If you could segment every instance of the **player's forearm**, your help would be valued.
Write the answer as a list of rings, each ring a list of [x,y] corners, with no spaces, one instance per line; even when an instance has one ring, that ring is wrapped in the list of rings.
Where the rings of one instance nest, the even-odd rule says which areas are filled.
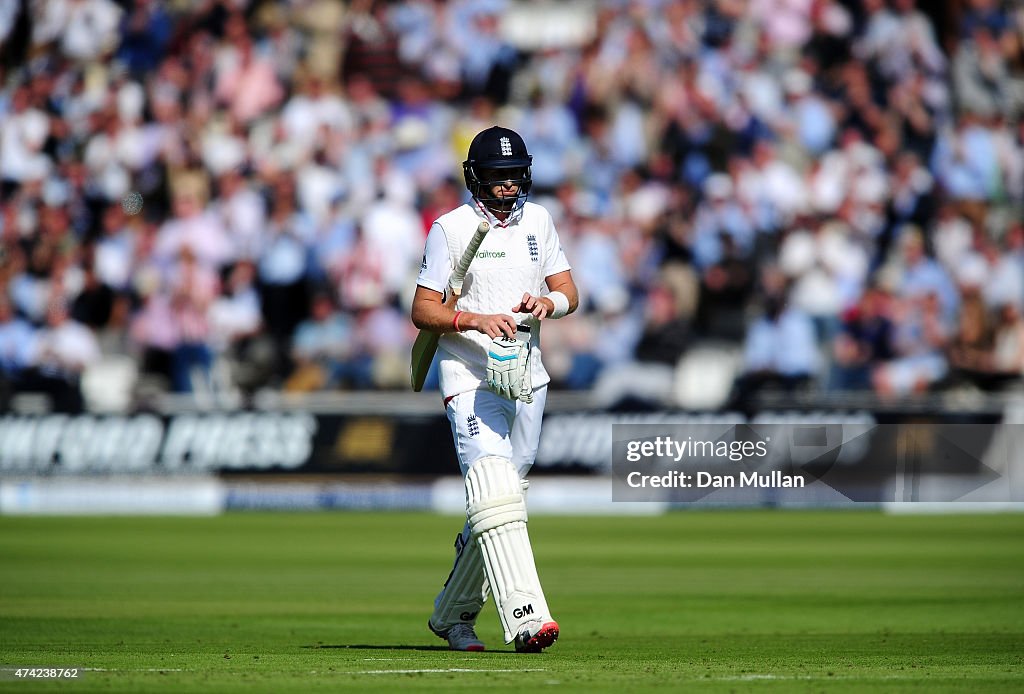
[[[565,315],[571,314],[577,310],[579,303],[579,295],[575,286],[565,287],[560,289],[552,290],[552,293],[556,291],[560,293],[566,298],[568,305]],[[552,311],[554,311],[554,301],[549,295],[542,298],[552,304]]]
[[[427,330],[438,333],[455,332],[456,328],[454,319],[457,312],[454,308],[439,302],[429,301],[414,301],[411,313],[412,322],[419,330]],[[462,328],[462,317],[464,313],[459,316],[459,327]]]
[[[545,278],[549,292],[546,296],[542,297],[544,301],[551,304],[552,313],[557,308],[561,309],[553,317],[559,317],[573,313],[577,310],[579,303],[579,292],[570,272],[566,271]],[[562,295],[558,297],[551,297],[556,293]],[[562,305],[556,307],[556,300]]]
[[[438,302],[429,301],[419,302],[414,301],[411,318],[417,328],[438,333],[464,332],[472,330],[486,334],[493,338],[499,335],[514,336],[516,331],[515,319],[511,315],[501,314],[483,314],[466,311],[459,311],[454,308]]]

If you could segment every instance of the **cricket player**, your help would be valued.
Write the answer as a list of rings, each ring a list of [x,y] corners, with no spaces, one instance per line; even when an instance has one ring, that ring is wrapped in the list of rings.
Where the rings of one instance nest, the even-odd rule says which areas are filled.
[[[484,651],[473,627],[489,593],[493,593],[507,644],[514,641],[518,652],[538,652],[552,645],[560,633],[541,588],[526,525],[525,480],[537,453],[549,377],[542,362],[540,336],[542,321],[562,318],[578,307],[578,292],[551,217],[543,207],[527,201],[531,186],[531,157],[522,138],[509,128],[493,127],[479,133],[473,140],[462,168],[473,200],[438,218],[429,230],[411,313],[417,328],[442,333],[437,348],[440,386],[467,492],[467,522],[455,541],[456,560],[427,625],[455,651]],[[478,227],[484,219],[492,225],[468,268],[461,294],[453,306],[444,303],[449,278]]]

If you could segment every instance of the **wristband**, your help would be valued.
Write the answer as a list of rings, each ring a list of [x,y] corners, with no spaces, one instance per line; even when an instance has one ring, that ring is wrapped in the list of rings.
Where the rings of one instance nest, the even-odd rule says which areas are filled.
[[[459,316],[464,312],[460,310],[455,313],[452,324],[455,332],[462,332],[458,324]]]
[[[569,313],[569,301],[564,293],[557,291],[552,291],[544,296],[553,302],[554,310],[546,317],[553,319],[558,319],[565,316]]]

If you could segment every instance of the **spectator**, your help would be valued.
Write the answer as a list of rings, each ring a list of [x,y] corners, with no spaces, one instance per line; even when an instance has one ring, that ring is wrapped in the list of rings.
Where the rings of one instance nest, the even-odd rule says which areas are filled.
[[[735,249],[736,256],[749,259],[753,254],[756,230],[746,211],[735,198],[733,181],[729,175],[724,173],[717,173],[707,178],[704,187],[704,200],[698,204],[693,223],[693,244],[695,263],[700,268],[706,268],[722,261],[725,255],[721,240],[729,236],[729,249]]]
[[[50,127],[50,120],[47,114],[32,104],[31,93],[27,85],[16,86],[10,98],[10,106],[0,124],[0,178],[7,189],[24,183],[43,179],[51,170],[53,163],[42,150],[48,136]]]
[[[346,45],[341,74],[348,83],[357,75],[364,76],[370,83],[374,84],[384,97],[393,97],[402,72],[399,56],[399,39],[391,24],[388,14],[388,4],[379,0],[353,0],[346,16],[344,41]]]
[[[415,188],[413,180],[395,168],[381,173],[381,195],[367,207],[361,221],[362,237],[372,253],[388,260],[382,266],[384,288],[388,298],[399,295],[407,284],[410,268],[415,268],[423,251],[423,236],[421,222],[415,208]]]
[[[51,0],[45,3],[33,26],[33,41],[38,45],[57,43],[63,55],[73,60],[86,62],[100,58],[112,51],[117,45],[119,23],[123,10],[111,0]]]
[[[150,274],[144,286],[140,287],[141,307],[132,318],[129,329],[133,345],[141,352],[139,372],[154,381],[161,390],[173,388],[173,354],[180,340],[179,327],[175,322],[171,298],[161,287],[157,286],[156,278]]]
[[[899,241],[899,257],[891,267],[893,272],[899,275],[898,284],[898,292],[901,298],[914,300],[927,295],[933,296],[947,321],[955,315],[959,304],[959,297],[955,286],[946,269],[927,255],[924,238],[920,229],[913,227],[906,227],[901,230]]]
[[[36,332],[30,324],[16,315],[13,306],[6,296],[0,294],[0,409],[7,410],[11,395],[18,389],[25,370],[30,366]]]
[[[813,324],[808,316],[797,308],[787,305],[785,278],[777,269],[767,269],[762,277],[762,286],[764,290],[764,313],[751,324],[744,341],[742,374],[737,378],[733,398],[734,403],[746,403],[755,394],[767,388],[776,388],[786,391],[809,388],[820,367],[820,358]]]
[[[310,270],[309,244],[315,239],[315,229],[310,218],[296,207],[295,191],[291,178],[283,174],[274,181],[274,190],[264,245],[257,264],[261,303],[266,324],[277,354],[276,375],[282,379],[290,370],[289,360],[290,340],[295,328],[305,317],[307,304],[307,275]]]
[[[960,328],[949,349],[949,363],[959,380],[968,382],[986,391],[998,390],[1010,383],[1019,383],[1022,375],[1024,324],[1021,320],[1020,308],[1015,304],[1009,303],[1000,306],[993,321],[980,296],[975,290],[966,296],[961,316]]]
[[[950,197],[957,201],[971,203],[975,206],[993,197],[1000,177],[999,162],[994,139],[976,114],[965,112],[957,119],[955,130],[945,131],[938,138],[932,157],[932,170],[938,174],[940,182]]]
[[[313,151],[324,132],[331,133],[340,133],[351,137],[356,126],[355,116],[348,102],[319,75],[299,73],[294,91],[281,110],[280,118],[287,137],[291,141],[300,143],[305,151]]]
[[[873,286],[866,289],[857,304],[844,313],[840,330],[833,344],[833,357],[830,387],[839,390],[870,390],[872,386],[872,372],[876,365],[893,357],[893,323],[889,315],[893,299],[881,286]]]
[[[207,318],[210,330],[209,343],[216,359],[226,360],[234,382],[244,391],[250,392],[270,381],[273,364],[272,346],[261,336],[264,328],[260,295],[256,285],[256,269],[252,261],[242,260],[227,270],[223,293],[215,298],[210,305]]]
[[[637,361],[645,363],[663,364],[674,368],[689,344],[690,338],[690,327],[677,303],[675,295],[667,285],[657,283],[648,294],[645,310],[645,325],[635,352]]]
[[[817,157],[829,150],[836,136],[837,126],[833,113],[833,107],[821,94],[813,91],[813,76],[805,71],[794,69],[786,74],[783,80],[787,103],[785,122],[792,122],[795,136],[803,151],[812,157]]]
[[[618,296],[628,293],[629,278],[623,260],[622,240],[619,225],[616,221],[598,219],[589,214],[581,220],[580,238],[576,241],[574,255],[575,271],[581,294],[596,305],[605,305],[607,297],[613,295]]]
[[[172,21],[162,4],[154,0],[132,0],[128,10],[121,18],[121,42],[115,56],[125,63],[132,75],[139,79],[157,67],[163,58],[171,38],[173,27]]]
[[[158,233],[154,254],[164,263],[173,262],[187,246],[196,259],[208,268],[216,270],[232,259],[233,249],[221,220],[212,210],[206,208],[204,188],[205,184],[201,176],[181,176],[173,196],[173,217],[163,224]]]
[[[951,339],[952,330],[942,309],[941,301],[937,293],[929,292],[900,299],[895,303],[893,345],[894,357],[882,363],[873,373],[874,388],[881,396],[890,397],[926,392],[947,375],[948,367],[945,350]],[[971,326],[971,332],[964,335],[972,340],[978,337],[978,326]]]
[[[27,2],[11,2],[0,5],[0,74],[6,74],[11,68],[20,64],[24,61],[28,51],[31,37],[31,9]]]
[[[815,323],[816,333],[820,339],[827,340],[834,336],[840,314],[853,303],[861,291],[868,268],[868,259],[862,248],[848,239],[843,225],[834,223],[827,225],[809,219],[798,218],[812,228],[797,227],[786,233],[779,249],[779,264],[792,286],[790,297],[792,305],[807,313]]]
[[[894,163],[889,183],[888,203],[886,210],[887,233],[893,235],[905,224],[911,224],[922,229],[935,215],[934,180],[930,173],[923,167],[917,155],[913,152],[905,152],[898,155]],[[880,239],[884,251],[888,239]]]
[[[722,257],[702,272],[696,322],[701,333],[709,337],[736,340],[742,339],[745,329],[745,307],[755,285],[755,269],[751,258],[742,254],[731,236],[723,233],[720,238]]]
[[[1016,93],[1016,86],[1011,81],[1008,66],[997,36],[987,27],[979,22],[973,29],[968,39],[961,44],[952,66],[953,85],[960,107],[984,117],[990,117],[998,113],[1017,113],[1019,108],[1020,95]]]
[[[535,194],[550,193],[566,179],[569,152],[577,145],[578,139],[575,120],[566,105],[552,95],[546,94],[539,89],[535,89],[527,106],[516,123],[516,129],[531,146],[534,155],[532,171]]]
[[[323,293],[313,295],[309,317],[298,325],[292,345],[292,360],[294,367],[284,386],[287,391],[298,392],[337,388],[343,385],[354,385],[366,387],[372,384],[372,378],[367,372],[366,363],[360,360],[352,360],[355,340],[353,321],[346,315],[335,310],[330,295]]]
[[[249,124],[275,107],[280,103],[284,95],[272,62],[258,53],[240,14],[234,14],[228,19],[226,31],[233,44],[226,52],[224,60],[227,66],[218,74],[215,91],[218,102],[226,106],[234,119],[243,124]]]
[[[95,330],[101,330],[110,319],[116,297],[114,291],[100,280],[95,270],[93,263],[86,262],[81,290],[73,300],[70,310],[71,316],[74,320]]]
[[[94,267],[96,276],[101,283],[117,291],[124,291],[129,289],[133,258],[135,253],[136,233],[126,219],[120,204],[110,204],[104,209],[101,219],[101,235],[96,243],[94,251]]]
[[[990,32],[997,37],[1001,37],[1009,27],[1009,21],[1006,13],[998,0],[968,0],[960,24],[960,39],[968,39],[973,36],[976,29],[983,28]]]
[[[22,389],[31,392],[44,392],[50,397],[53,409],[59,412],[78,413],[85,408],[80,386],[82,372],[89,366],[97,362],[101,355],[96,337],[88,327],[71,319],[66,305],[61,298],[48,303],[45,326],[40,329],[31,351],[30,368],[23,381]]]
[[[243,175],[239,167],[230,167],[221,174],[217,181],[217,199],[214,205],[214,212],[219,219],[229,239],[232,248],[230,255],[241,260],[254,261],[259,255],[263,240],[262,235],[266,220],[266,202],[257,189]]]
[[[1014,303],[1006,303],[998,308],[998,319],[995,330],[994,347],[992,357],[992,366],[995,373],[1006,378],[1019,382],[1024,373],[1024,319],[1019,305]]]
[[[994,331],[989,322],[985,305],[978,289],[973,289],[965,294],[961,309],[958,327],[949,347],[949,366],[968,376],[978,376],[992,369],[991,359],[994,342]]]
[[[916,0],[893,0],[892,8],[887,7],[886,0],[865,0],[865,8],[868,14],[866,29],[856,48],[858,57],[868,60],[876,66],[883,77],[891,82],[899,82],[915,70],[922,69],[931,73],[940,73],[945,69],[946,59],[935,38],[934,29],[925,15],[916,8]]]
[[[406,317],[390,303],[357,311],[355,325],[355,352],[353,356],[354,367],[350,376],[354,387],[363,389],[370,388],[395,389],[408,387],[408,356],[414,337],[414,330]]]
[[[172,385],[175,391],[184,393],[210,389],[210,372],[214,355],[209,345],[210,331],[208,316],[211,304],[219,291],[217,275],[209,268],[201,264],[189,245],[181,249],[179,260],[172,272],[169,285],[171,315],[178,339],[172,351],[171,362]]]
[[[35,324],[42,324],[46,319],[50,299],[56,291],[56,269],[59,265],[57,258],[59,252],[53,242],[40,241],[31,248],[27,265],[20,268],[14,267],[19,270],[10,280],[8,291],[15,307],[16,311]]]

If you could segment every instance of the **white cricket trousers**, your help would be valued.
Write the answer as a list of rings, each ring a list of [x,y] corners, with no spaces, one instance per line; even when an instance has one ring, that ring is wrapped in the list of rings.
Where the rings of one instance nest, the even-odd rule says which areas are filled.
[[[548,388],[544,386],[533,392],[534,401],[529,404],[504,398],[488,390],[478,390],[462,393],[451,398],[446,405],[446,413],[450,423],[461,472],[464,478],[473,463],[485,456],[499,456],[512,461],[521,478],[525,478],[535,460],[539,445],[543,412]]]

